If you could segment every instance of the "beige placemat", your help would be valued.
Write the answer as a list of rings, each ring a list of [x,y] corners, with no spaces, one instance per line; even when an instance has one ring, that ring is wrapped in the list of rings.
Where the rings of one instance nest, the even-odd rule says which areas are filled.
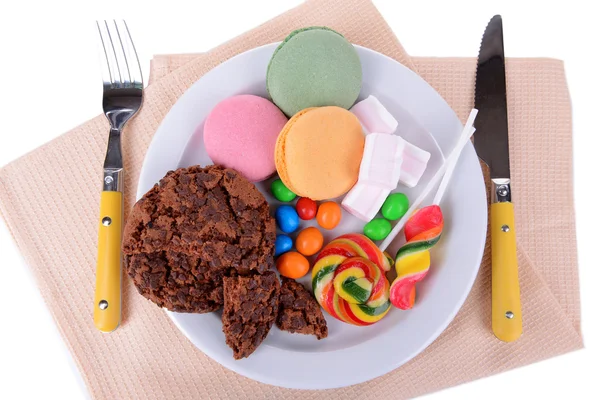
[[[99,188],[108,127],[104,115],[91,120],[0,170],[0,212],[26,261],[93,398],[102,399],[158,398],[177,399],[203,398],[286,399],[296,398],[315,399],[360,398],[399,399],[413,397],[582,348],[572,188],[572,143],[570,102],[562,62],[548,59],[520,59],[507,61],[507,75],[512,166],[518,229],[520,274],[524,319],[524,336],[508,345],[495,339],[490,329],[490,263],[488,246],[477,281],[463,308],[445,332],[419,356],[397,370],[372,381],[342,389],[322,391],[287,390],[254,382],[221,367],[188,342],[161,310],[138,295],[128,279],[124,287],[123,325],[112,334],[101,334],[93,327],[92,316]],[[153,61],[152,84],[148,87],[143,108],[123,135],[128,208],[132,203],[143,157],[156,128],[178,97],[205,72],[239,52],[284,38],[293,29],[310,25],[327,25],[343,33],[351,41],[389,55],[413,69],[439,91],[464,122],[472,104],[475,61],[470,59],[409,58],[373,5],[367,0],[309,0],[304,4],[203,55],[157,57]]]

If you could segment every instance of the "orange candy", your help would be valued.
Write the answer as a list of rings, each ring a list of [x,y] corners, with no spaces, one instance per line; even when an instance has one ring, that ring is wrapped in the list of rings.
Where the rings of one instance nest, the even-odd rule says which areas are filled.
[[[322,233],[317,228],[313,227],[308,227],[303,230],[298,234],[295,247],[302,254],[306,256],[311,256],[315,254],[322,248],[324,240]]]
[[[296,279],[303,277],[308,272],[310,267],[309,262],[304,256],[297,252],[291,251],[281,255],[277,259],[276,265],[279,272],[282,275],[289,278]]]
[[[340,221],[342,216],[342,212],[340,206],[336,203],[332,201],[328,201],[320,205],[318,209],[316,218],[319,225],[326,229],[334,229],[338,225]]]

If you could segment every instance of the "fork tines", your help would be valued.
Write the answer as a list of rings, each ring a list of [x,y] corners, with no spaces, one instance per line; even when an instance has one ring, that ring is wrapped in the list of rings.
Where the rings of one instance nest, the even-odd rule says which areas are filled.
[[[117,21],[117,20],[108,21],[96,21],[101,41],[101,51],[104,56],[102,64],[102,76],[105,87],[109,87],[114,89],[123,88],[131,88],[142,89],[143,85],[143,77],[137,54],[127,25],[124,20]]]

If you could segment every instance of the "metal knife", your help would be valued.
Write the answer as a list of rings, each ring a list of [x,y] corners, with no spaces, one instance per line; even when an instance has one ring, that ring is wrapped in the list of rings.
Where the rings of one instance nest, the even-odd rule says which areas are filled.
[[[490,21],[482,38],[477,67],[475,87],[475,107],[480,111],[475,122],[476,131],[474,143],[478,156],[489,166],[491,178],[491,227],[492,253],[492,328],[496,338],[509,343],[516,340],[522,335],[522,323],[514,215],[513,205],[511,201],[511,191],[507,107],[502,19],[500,15],[496,15]]]

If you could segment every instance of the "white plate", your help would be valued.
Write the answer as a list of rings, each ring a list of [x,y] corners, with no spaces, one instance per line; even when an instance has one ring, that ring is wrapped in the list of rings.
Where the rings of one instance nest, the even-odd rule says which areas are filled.
[[[318,342],[313,336],[295,335],[279,331],[275,326],[263,343],[249,358],[237,361],[233,359],[231,349],[225,344],[219,313],[200,314],[168,313],[177,326],[199,349],[224,366],[245,376],[266,383],[290,388],[311,389],[335,388],[360,383],[382,375],[402,365],[417,355],[439,336],[452,320],[468,295],[479,268],[485,242],[487,223],[487,209],[484,183],[476,153],[468,143],[457,166],[448,192],[442,204],[445,220],[445,229],[441,240],[432,253],[432,267],[426,279],[418,285],[416,306],[410,311],[391,310],[383,320],[369,327],[356,327],[342,323],[327,315],[329,337]],[[138,185],[138,199],[170,170],[195,164],[211,164],[202,146],[202,128],[205,117],[219,101],[236,94],[253,94],[267,97],[265,82],[267,65],[277,44],[272,44],[245,52],[221,64],[203,76],[174,105],[155,134],[144,161]],[[363,84],[360,99],[374,94],[400,122],[399,133],[406,139],[432,153],[432,158],[422,182],[412,190],[402,189],[412,200],[423,187],[426,180],[443,161],[443,154],[448,156],[462,128],[460,121],[440,95],[415,73],[393,60],[372,50],[356,46],[363,67]],[[363,223],[345,213],[339,230],[326,235],[326,241],[343,232],[361,231]],[[393,255],[401,242],[400,237],[388,248]],[[258,186],[264,193],[269,181]],[[310,225],[303,221],[302,227]]]

